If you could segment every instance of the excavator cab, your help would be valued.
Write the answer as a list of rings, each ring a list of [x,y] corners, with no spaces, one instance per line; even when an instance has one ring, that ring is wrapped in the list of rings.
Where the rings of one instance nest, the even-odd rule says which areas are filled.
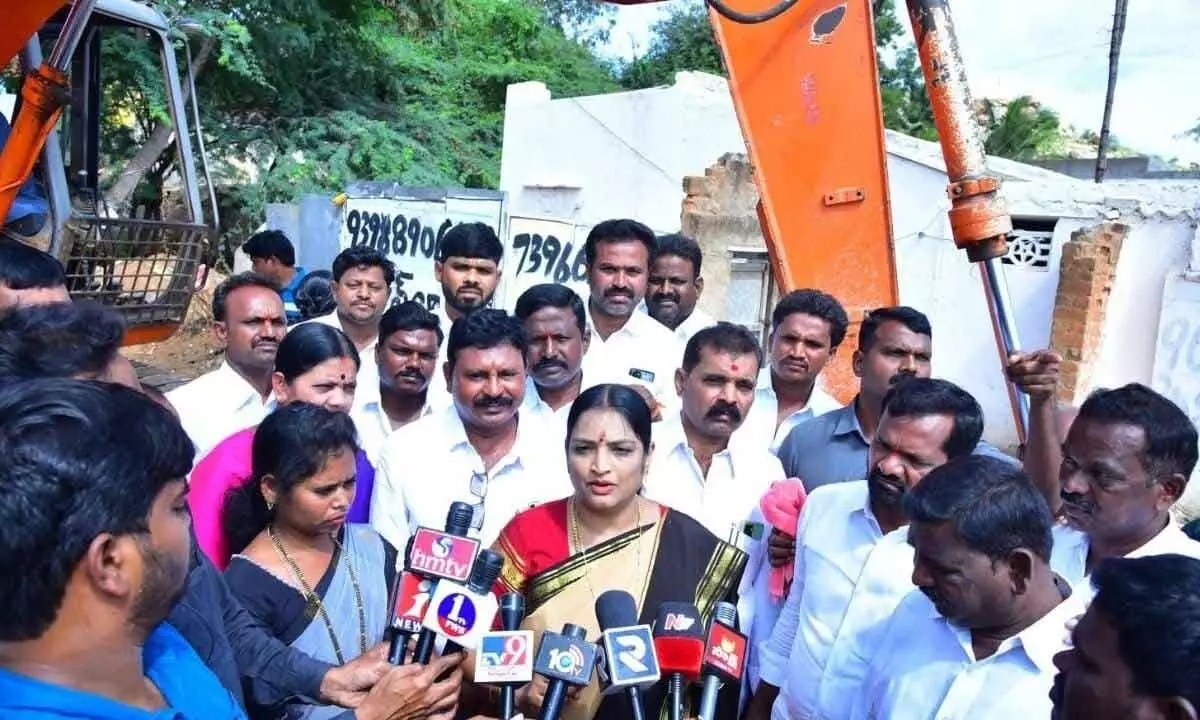
[[[96,0],[84,22],[78,16],[80,2],[58,9],[24,45],[18,59],[25,83],[69,33],[78,34],[69,57],[63,57],[66,104],[58,123],[49,131],[29,181],[35,183],[46,203],[45,224],[30,242],[55,256],[65,265],[70,295],[112,305],[123,315],[128,328],[127,345],[165,340],[183,323],[192,294],[202,285],[213,254],[217,231],[217,206],[200,136],[190,52],[185,41],[178,51],[167,19],[157,10],[132,0]],[[158,60],[157,73],[145,70],[139,92],[119,92],[115,63],[128,61],[131,48],[150,51]],[[163,191],[142,199],[135,190],[146,177]],[[147,145],[165,141],[164,152],[137,152]],[[117,203],[106,199],[123,182],[127,186]],[[12,117],[14,126],[28,103],[19,99]],[[197,168],[204,174],[207,186],[202,203]],[[165,108],[163,112],[146,113],[153,105]]]

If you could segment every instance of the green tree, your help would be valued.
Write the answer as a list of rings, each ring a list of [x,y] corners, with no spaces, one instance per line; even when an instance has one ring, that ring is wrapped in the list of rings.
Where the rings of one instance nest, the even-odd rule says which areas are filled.
[[[677,8],[653,25],[651,42],[646,52],[628,63],[621,71],[621,84],[630,90],[671,84],[677,71],[700,71],[721,75],[725,72],[714,37],[707,9],[702,2]]]
[[[1039,104],[1031,96],[1021,96],[1004,105],[988,100],[983,103],[983,129],[985,133],[985,148],[988,154],[1024,161],[1058,153],[1064,143],[1064,134],[1057,114]]]

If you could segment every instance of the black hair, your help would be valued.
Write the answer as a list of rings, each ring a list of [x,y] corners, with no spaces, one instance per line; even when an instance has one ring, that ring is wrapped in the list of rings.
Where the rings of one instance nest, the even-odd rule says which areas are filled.
[[[849,321],[848,316],[843,306],[834,296],[816,289],[799,289],[786,294],[776,305],[773,311],[771,325],[772,333],[792,314],[806,314],[826,321],[830,328],[830,349],[837,349],[846,337]]]
[[[587,322],[584,304],[579,295],[568,286],[556,283],[542,283],[530,287],[519,296],[515,305],[514,314],[522,322],[527,321],[533,314],[547,307],[569,309],[574,313],[581,336],[587,333]]]
[[[568,447],[574,430],[581,416],[589,410],[600,408],[609,408],[619,413],[630,426],[641,443],[644,451],[648,453],[651,447],[652,417],[649,407],[643,397],[629,386],[618,384],[600,384],[585,390],[573,402],[568,414],[566,426],[566,442]]]
[[[1146,386],[1138,383],[1131,383],[1119,388],[1096,391],[1089,396],[1079,409],[1076,421],[1084,419],[1103,424],[1125,424],[1140,428],[1144,434],[1144,466],[1155,475],[1181,474],[1186,481],[1196,466],[1198,455],[1197,430],[1188,417],[1174,402]]]
[[[336,310],[336,299],[333,293],[332,284],[332,272],[325,270],[318,270],[306,274],[297,287],[294,293],[294,301],[303,319],[310,319],[326,315]]]
[[[344,451],[358,452],[358,442],[353,420],[345,413],[333,411],[307,403],[292,403],[278,408],[268,415],[255,430],[252,445],[252,472],[250,478],[227,493],[221,517],[222,529],[232,551],[240,552],[268,525],[272,515],[261,492],[261,480],[268,475],[272,477],[281,494],[287,495],[295,487],[320,472],[331,455]]]
[[[332,277],[335,282],[339,281],[346,272],[350,270],[365,267],[376,267],[381,268],[385,283],[389,288],[395,280],[395,265],[385,256],[375,248],[363,245],[349,248],[339,253],[334,260],[332,266]]]
[[[298,325],[291,329],[280,343],[275,358],[275,371],[281,373],[286,381],[290,383],[319,365],[331,359],[346,357],[353,359],[357,371],[361,366],[360,356],[354,345],[341,330],[321,323],[311,322]]]
[[[667,256],[676,256],[688,261],[693,267],[693,278],[700,277],[702,262],[702,251],[696,240],[679,233],[657,236],[651,260],[651,264],[660,257]]]
[[[597,253],[597,247],[600,243],[611,242],[640,241],[646,248],[649,256],[653,257],[656,251],[657,242],[654,232],[644,224],[630,219],[614,219],[604,221],[596,225],[589,233],[586,239],[584,248],[586,264],[589,268],[594,264]]]
[[[451,257],[455,257],[490,260],[499,265],[503,255],[503,246],[495,231],[487,224],[480,222],[461,223],[448,230],[441,239],[436,258],[438,262],[444,262]]]
[[[242,249],[247,256],[253,259],[269,259],[274,258],[287,267],[294,267],[296,263],[294,245],[282,231],[274,230],[264,230],[253,235],[243,244]]]
[[[126,331],[123,319],[114,309],[90,301],[78,301],[16,307],[0,319],[0,376],[19,378],[96,376],[102,373],[118,354]]]
[[[951,382],[942,379],[903,377],[885,394],[882,405],[883,411],[893,418],[938,415],[950,415],[953,419],[953,429],[941,449],[951,459],[972,453],[981,440],[984,423],[983,410],[970,393]]]
[[[753,354],[759,366],[763,364],[763,352],[757,340],[751,332],[743,326],[721,320],[714,325],[702,329],[689,338],[684,350],[681,368],[686,373],[690,373],[700,362],[702,350],[706,348],[714,352],[725,353],[735,356]]]
[[[149,517],[156,498],[170,481],[183,480],[192,468],[195,448],[175,417],[147,396],[123,386],[58,378],[44,378],[0,385],[0,529],[0,575],[9,579],[0,584],[0,642],[21,642],[41,637],[57,619],[71,576],[95,538],[101,534],[138,535],[149,532]]]
[[[1018,549],[1027,549],[1043,560],[1049,562],[1052,545],[1053,516],[1044,498],[1027,474],[1014,464],[998,458],[980,455],[966,455],[954,459],[930,471],[904,498],[904,510],[910,522],[934,525],[952,521],[955,534],[972,550],[986,555],[993,561],[1002,560]]]
[[[61,263],[52,256],[26,244],[7,237],[0,237],[0,283],[13,290],[42,289],[65,287],[66,283],[65,271]]]
[[[214,322],[225,322],[227,318],[227,302],[228,296],[240,289],[253,287],[262,288],[277,295],[278,291],[273,281],[261,275],[250,271],[230,276],[216,287],[212,300],[212,313]]]
[[[926,315],[915,309],[907,306],[896,306],[874,309],[867,314],[861,325],[859,333],[859,350],[865,352],[869,350],[873,344],[876,333],[885,322],[898,322],[914,333],[932,338],[932,329],[930,321]]]
[[[439,318],[420,303],[411,300],[402,303],[394,304],[381,316],[378,341],[380,345],[393,334],[399,331],[429,330],[435,332],[439,348],[444,338],[444,334],[440,326]]]
[[[1100,562],[1091,575],[1091,581],[1097,591],[1088,612],[1099,611],[1115,630],[1120,657],[1130,672],[1132,690],[1139,695],[1158,698],[1184,697],[1195,707],[1200,707],[1200,560],[1176,554],[1164,554],[1137,558],[1109,558]]]
[[[523,360],[527,360],[528,352],[528,343],[520,321],[515,316],[498,309],[480,308],[453,321],[447,341],[447,361],[452,370],[456,364],[459,351],[466,348],[489,349],[505,345],[509,345],[519,350]]]

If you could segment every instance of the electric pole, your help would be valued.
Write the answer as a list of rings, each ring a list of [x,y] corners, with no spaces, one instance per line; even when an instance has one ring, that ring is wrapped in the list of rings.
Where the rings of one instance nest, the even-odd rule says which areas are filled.
[[[1118,74],[1119,58],[1127,16],[1128,0],[1116,0],[1113,24],[1110,43],[1109,70],[1105,105],[1100,133],[1095,178],[1095,183],[1101,183],[1107,171],[1107,152],[1110,139],[1110,125]]]

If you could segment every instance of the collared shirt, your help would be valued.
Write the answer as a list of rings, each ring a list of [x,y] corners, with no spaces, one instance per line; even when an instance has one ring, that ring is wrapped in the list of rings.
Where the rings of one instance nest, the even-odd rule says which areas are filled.
[[[777,394],[774,389],[770,367],[764,367],[759,372],[754,400],[743,426],[735,433],[733,441],[767,449],[777,453],[781,445],[795,427],[804,422],[842,408],[842,404],[818,386],[814,386],[805,407],[791,413],[781,421],[778,420],[779,407]]]
[[[869,506],[866,481],[831,484],[813,491],[804,505],[796,534],[795,576],[786,603],[768,642],[757,648],[761,655],[761,679],[781,689],[772,710],[772,720],[841,716],[850,706],[861,676],[855,673],[857,665],[840,661],[851,656],[862,633],[877,625],[893,611],[900,598],[911,590],[912,552],[905,527],[884,535]]]
[[[698,308],[694,308],[691,314],[680,323],[673,331],[679,342],[681,353],[686,346],[691,337],[700,331],[708,327],[715,325],[717,321],[711,316]]]
[[[450,504],[456,501],[477,504],[481,499],[471,492],[472,477],[484,471],[483,460],[469,441],[462,421],[455,407],[433,413],[395,431],[387,440],[380,456],[371,508],[371,524],[393,547],[404,548],[411,531],[419,526],[443,529]],[[571,483],[563,471],[565,452],[562,448],[547,448],[545,441],[547,431],[538,418],[520,413],[516,442],[510,452],[487,472],[482,529],[469,532],[486,546],[494,542],[503,528],[516,514],[533,506],[568,496],[572,493]]]
[[[377,387],[374,393],[361,403],[356,403],[350,414],[355,424],[360,447],[372,465],[377,467],[386,440],[394,431],[393,425],[384,408],[380,396],[380,391]],[[423,418],[434,411],[427,401],[417,419]]]
[[[378,388],[379,382],[379,373],[376,352],[378,344],[378,334],[366,347],[358,350],[360,362],[359,370],[356,377],[356,389],[354,406],[357,407],[373,398],[371,388]],[[304,321],[330,326],[345,332],[344,328],[338,315],[336,308],[333,312]],[[359,392],[366,389],[365,393]],[[379,391],[374,390],[374,395]]]
[[[100,695],[45,682],[0,668],[0,715],[7,720],[38,720],[54,718],[72,718],[96,720],[243,720],[247,717],[241,707],[200,659],[177,630],[164,623],[150,633],[142,648],[143,672],[162,695],[168,707],[154,711],[146,711]]]
[[[287,321],[289,325],[295,324],[299,322],[303,319],[299,309],[295,302],[295,294],[308,272],[301,266],[294,267],[294,274],[288,285],[280,289],[279,293],[284,304]]]
[[[674,375],[681,365],[683,349],[673,332],[643,313],[634,312],[623,326],[604,340],[595,329],[589,308],[588,321],[592,333],[589,348],[583,359],[583,371],[593,384],[613,383],[646,386],[658,402],[664,406],[663,416],[667,417],[678,408],[678,398],[674,384]]]
[[[991,656],[976,660],[970,631],[946,621],[923,593],[915,589],[898,605],[878,646],[872,649],[869,670],[850,717],[856,720],[878,719],[901,720],[989,720],[1040,719],[1050,717],[1052,705],[1049,696],[1056,672],[1051,658],[1065,646],[1066,600],[1021,632],[1004,640]]]
[[[801,479],[808,492],[824,485],[860,479],[867,474],[870,444],[863,431],[855,410],[856,402],[847,405],[800,424],[788,435],[777,451],[787,476]],[[996,457],[1014,464],[1019,462],[982,440],[974,449],[974,454]]]
[[[235,433],[258,424],[277,406],[273,393],[264,400],[257,390],[225,361],[218,368],[166,393],[167,399],[178,413],[182,425],[196,448],[195,459],[197,463],[221,441]]]
[[[1066,525],[1056,525],[1053,530],[1054,541],[1051,556],[1051,568],[1072,586],[1073,593],[1072,600],[1076,600],[1082,612],[1092,600],[1096,591],[1090,581],[1090,574],[1087,569],[1087,560],[1090,544],[1087,534]],[[1134,558],[1174,554],[1200,559],[1200,543],[1190,538],[1171,520],[1166,527],[1142,546],[1128,553],[1125,557]]]

